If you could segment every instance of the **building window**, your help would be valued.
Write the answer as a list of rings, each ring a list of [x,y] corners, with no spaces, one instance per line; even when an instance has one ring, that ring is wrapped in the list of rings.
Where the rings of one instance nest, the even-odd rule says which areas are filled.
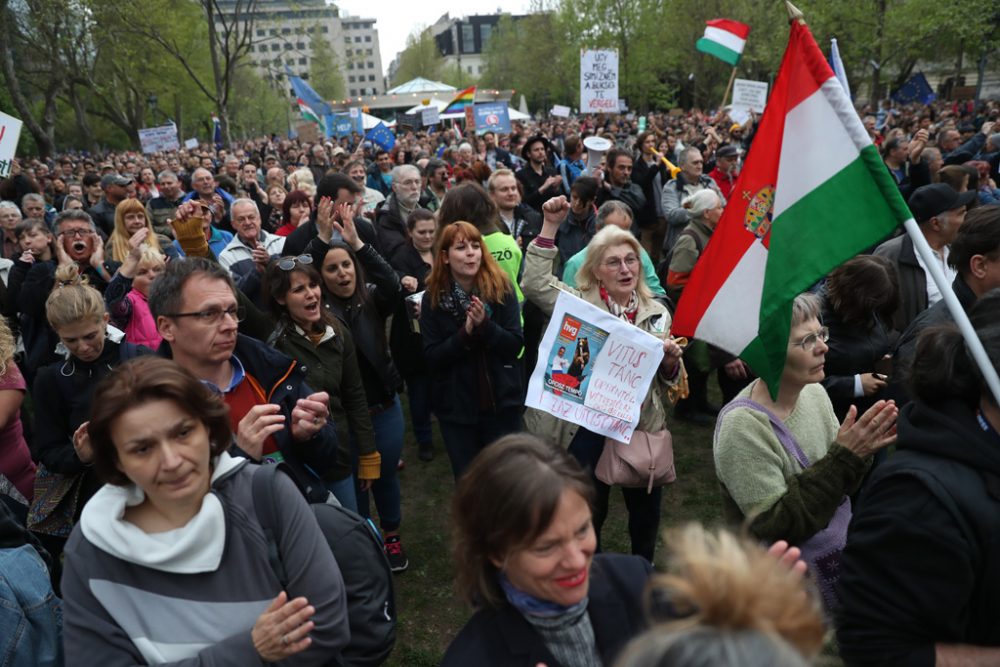
[[[274,43],[273,42],[270,46],[271,51],[279,51],[280,49],[280,44]]]
[[[367,67],[370,69],[374,69],[375,67],[375,66],[374,62],[370,61],[367,62]]]
[[[276,29],[273,29],[273,28],[269,30],[269,35],[271,36],[275,36],[278,34]]]
[[[484,68],[481,64],[479,67],[478,65],[478,73],[481,74],[482,74]]]
[[[284,49],[287,50],[292,50],[293,48],[292,44],[290,43],[285,43],[284,45]]]
[[[373,55],[373,50],[372,48],[368,48],[367,50],[366,48],[366,55],[371,56]]]
[[[355,36],[354,38],[354,42],[357,43],[361,43],[362,40],[361,36]]]
[[[290,66],[295,64],[295,59],[293,58],[288,58],[287,60],[286,58],[285,64]]]
[[[374,82],[376,79],[375,75],[370,75],[369,74],[368,79],[370,82]]]
[[[467,66],[467,72],[471,74],[473,72],[473,68],[470,64],[470,66]]]
[[[461,51],[464,53],[471,53],[475,52],[474,33],[474,26],[469,23],[463,23],[461,27]]]
[[[365,35],[364,40],[366,42],[372,42],[372,38],[371,35]]]
[[[296,48],[300,50],[305,50],[306,46],[304,42],[297,42],[296,44]]]
[[[485,49],[487,42],[491,36],[492,28],[492,24],[484,23],[479,25],[480,37],[480,44],[482,49]]]
[[[291,29],[287,27],[286,27],[281,30],[282,34],[285,35],[291,34]]]
[[[351,44],[351,38],[348,36],[344,38],[345,45],[346,44]]]
[[[315,26],[309,26],[307,29],[307,33],[309,34],[313,34],[315,30]]]
[[[302,26],[297,26],[294,30],[295,34],[299,35],[304,34],[304,31]]]
[[[324,25],[322,26],[321,27],[321,32],[325,34],[329,32],[329,27],[325,25]]]
[[[345,53],[347,57],[352,57],[353,55],[353,50],[351,49],[346,49]]]
[[[351,96],[355,96],[357,95],[357,91],[355,89],[351,89],[350,88],[349,93]]]
[[[350,75],[348,78],[349,83],[354,83],[356,82],[356,78],[354,75]]]
[[[298,61],[299,64],[302,65],[306,65],[307,63],[307,58],[305,57],[300,57]]]
[[[354,69],[354,63],[352,62],[348,62],[347,65],[347,69],[352,70]]]
[[[256,31],[257,37],[262,37],[266,35],[266,31],[263,29],[259,29]]]

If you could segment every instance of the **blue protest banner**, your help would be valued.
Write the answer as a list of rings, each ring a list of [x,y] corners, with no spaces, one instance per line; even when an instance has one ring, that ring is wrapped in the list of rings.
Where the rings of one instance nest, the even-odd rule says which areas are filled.
[[[329,135],[339,137],[350,136],[352,132],[356,131],[356,122],[348,114],[340,113],[331,114],[326,117],[326,125]]]
[[[481,135],[488,131],[492,131],[496,133],[511,133],[511,125],[509,117],[508,107],[505,102],[494,102],[496,103],[474,104],[475,116],[475,126],[477,133]]]

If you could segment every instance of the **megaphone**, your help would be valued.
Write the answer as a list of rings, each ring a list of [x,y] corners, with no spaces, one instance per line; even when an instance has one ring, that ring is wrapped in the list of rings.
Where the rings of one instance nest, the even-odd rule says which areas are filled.
[[[590,176],[599,166],[606,152],[612,148],[612,142],[606,138],[595,136],[589,136],[582,141],[587,150],[588,158],[586,167],[581,174]]]

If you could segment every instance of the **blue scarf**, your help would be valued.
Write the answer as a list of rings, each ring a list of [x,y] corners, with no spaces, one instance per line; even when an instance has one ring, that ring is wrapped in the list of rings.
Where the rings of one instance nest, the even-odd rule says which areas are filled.
[[[552,618],[564,615],[575,616],[587,608],[588,601],[587,596],[577,604],[570,606],[561,605],[550,601],[537,598],[516,588],[509,580],[504,573],[498,572],[498,581],[509,603],[523,615],[528,616],[547,618]]]

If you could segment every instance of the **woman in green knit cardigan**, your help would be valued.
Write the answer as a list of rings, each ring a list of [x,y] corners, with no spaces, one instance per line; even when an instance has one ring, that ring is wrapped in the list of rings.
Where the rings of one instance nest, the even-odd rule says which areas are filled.
[[[849,495],[857,490],[870,464],[871,454],[894,441],[897,409],[892,401],[879,401],[859,418],[852,405],[843,423],[838,425],[830,400],[821,384],[828,331],[819,321],[820,305],[815,295],[803,294],[795,298],[785,365],[775,401],[764,380],[755,380],[720,412],[714,440],[715,469],[722,488],[724,515],[733,524],[746,523],[751,534],[764,541],[784,540],[808,552],[811,540],[824,542],[819,547],[836,559],[842,549],[850,516]]]

